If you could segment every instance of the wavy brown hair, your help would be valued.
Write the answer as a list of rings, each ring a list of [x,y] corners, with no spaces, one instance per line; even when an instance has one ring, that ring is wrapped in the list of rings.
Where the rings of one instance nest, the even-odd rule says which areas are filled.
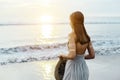
[[[84,26],[84,18],[83,14],[79,11],[77,11],[73,13],[70,15],[71,24],[72,28],[74,31],[76,35],[76,39],[77,37],[76,42],[80,42],[80,44],[84,44],[90,42],[90,37],[88,35]]]

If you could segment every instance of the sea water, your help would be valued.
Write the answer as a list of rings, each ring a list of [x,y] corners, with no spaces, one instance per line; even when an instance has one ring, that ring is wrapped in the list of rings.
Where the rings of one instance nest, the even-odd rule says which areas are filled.
[[[64,53],[68,53],[67,43],[68,41],[68,35],[71,31],[71,28],[69,24],[67,23],[60,23],[58,24],[42,24],[24,25],[1,25],[0,28],[0,64],[3,65],[10,63],[15,63],[28,62],[42,60],[46,60],[56,58],[59,54]],[[87,32],[91,38],[92,43],[95,50],[95,54],[100,55],[115,55],[120,54],[120,25],[119,23],[120,19],[117,18],[117,21],[113,20],[106,19],[101,18],[101,19],[94,21],[90,22],[86,22],[85,25]],[[106,22],[107,20],[108,20],[108,22]],[[102,21],[105,20],[106,20],[106,21]]]

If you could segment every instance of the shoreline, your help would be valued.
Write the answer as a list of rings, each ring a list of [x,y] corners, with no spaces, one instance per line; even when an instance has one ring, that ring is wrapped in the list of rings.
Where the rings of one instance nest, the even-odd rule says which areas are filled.
[[[5,66],[0,66],[0,79],[3,80],[11,80],[9,79],[14,80],[55,80],[54,77],[54,71],[56,64],[58,60],[59,59],[54,59],[50,60],[37,61],[31,62],[19,63],[4,65]],[[116,55],[104,56],[97,55],[95,59],[91,60],[86,60],[87,65],[88,65],[90,76],[89,75],[89,80],[120,80],[120,75],[119,77],[120,71],[120,62],[119,64],[120,59],[120,55]]]

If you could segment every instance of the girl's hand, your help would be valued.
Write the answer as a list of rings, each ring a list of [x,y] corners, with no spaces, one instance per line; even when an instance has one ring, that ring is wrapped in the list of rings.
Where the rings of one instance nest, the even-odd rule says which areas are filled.
[[[57,56],[59,57],[59,59],[63,60],[63,55]]]

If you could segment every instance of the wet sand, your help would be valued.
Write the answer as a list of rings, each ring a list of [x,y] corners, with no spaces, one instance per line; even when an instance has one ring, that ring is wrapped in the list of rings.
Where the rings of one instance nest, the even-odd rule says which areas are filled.
[[[54,72],[55,66],[58,60],[59,59],[53,59],[55,60],[51,60],[37,61],[33,62],[19,63],[11,64],[0,66],[0,80],[55,80],[54,76]],[[89,80],[120,80],[120,75],[119,77],[120,71],[120,55],[114,55],[110,56],[96,56],[96,58],[92,60],[86,60],[87,63],[89,68],[90,75]]]

